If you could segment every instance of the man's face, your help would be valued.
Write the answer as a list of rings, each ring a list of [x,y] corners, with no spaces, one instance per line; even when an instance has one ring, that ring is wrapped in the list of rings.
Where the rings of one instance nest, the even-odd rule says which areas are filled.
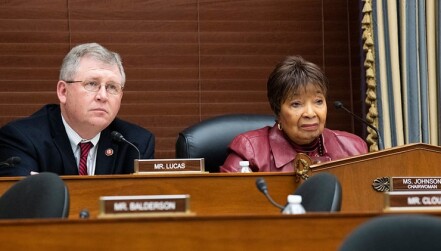
[[[300,145],[308,144],[315,140],[323,132],[326,122],[327,112],[326,99],[322,92],[312,84],[308,84],[305,90],[301,90],[292,97],[288,99],[281,105],[281,109],[278,120],[284,131],[292,141]]]
[[[105,86],[107,84],[115,84],[120,85],[122,78],[117,65],[111,65],[105,64],[95,59],[86,56],[81,59],[76,73],[73,79],[66,80],[69,81],[82,81],[75,83],[67,83],[60,80],[57,86],[57,94],[60,101],[61,109],[63,116],[71,127],[82,137],[86,139],[93,137],[109,125],[114,119],[119,111],[122,97],[122,92],[115,95],[107,92]],[[101,86],[97,92],[89,91],[84,88],[84,84],[93,82]]]

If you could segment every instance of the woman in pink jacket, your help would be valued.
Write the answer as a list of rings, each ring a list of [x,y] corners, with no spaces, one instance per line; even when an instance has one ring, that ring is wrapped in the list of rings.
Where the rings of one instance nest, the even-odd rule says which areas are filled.
[[[267,84],[267,96],[272,109],[277,118],[274,127],[266,127],[241,134],[234,138],[229,147],[229,155],[221,168],[221,172],[240,172],[239,161],[249,161],[250,167],[253,172],[294,172],[293,161],[298,153],[305,153],[315,161],[321,162],[339,159],[368,152],[366,141],[355,135],[347,132],[332,130],[325,128],[327,113],[326,97],[327,93],[327,80],[324,74],[318,66],[298,56],[291,56],[279,63],[270,75]]]

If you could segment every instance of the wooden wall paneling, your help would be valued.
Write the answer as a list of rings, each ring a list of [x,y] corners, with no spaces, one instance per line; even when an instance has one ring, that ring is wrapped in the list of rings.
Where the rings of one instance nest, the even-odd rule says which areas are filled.
[[[59,72],[55,68],[43,67],[35,67],[29,68],[15,67],[17,68],[9,67],[0,68],[0,74],[3,80],[23,80],[31,82],[30,85],[35,80],[54,80],[54,85],[56,88],[56,82],[57,84]],[[27,91],[25,90],[19,90],[22,91]]]
[[[0,92],[18,92],[22,91],[33,92],[52,92],[55,96],[57,82],[51,79],[52,80],[34,80],[36,79],[22,80],[10,79],[6,80],[4,79],[0,79]]]
[[[2,1],[0,4],[0,15],[1,19],[18,20],[24,19],[27,20],[42,20],[65,19],[67,11],[66,6],[66,1],[52,0],[13,0],[9,1]],[[9,27],[10,29],[14,29],[14,27]]]
[[[6,105],[10,104],[14,105],[27,104],[38,104],[43,103],[48,101],[53,103],[58,101],[56,94],[57,93],[51,92],[24,92],[14,93],[14,95],[10,95],[9,93],[0,93],[0,104],[6,104]]]
[[[15,1],[4,1],[0,3],[0,74],[1,78],[0,83],[0,121],[2,125],[12,120],[30,115],[46,103],[53,103],[56,99],[56,85],[58,78],[58,71],[63,55],[68,48],[68,32],[66,1],[47,0],[35,1],[36,0],[24,1],[17,0]]]
[[[353,109],[352,97],[353,85],[351,76],[352,74],[352,65],[349,39],[351,31],[348,23],[349,17],[347,0],[339,0],[335,1],[323,1],[324,41],[324,59],[325,63],[324,68],[330,82],[330,88],[328,96],[328,109],[327,128],[342,130],[354,132],[354,122],[351,117],[347,114],[338,121],[337,114],[345,111],[336,110],[333,105],[334,101],[339,100],[345,104],[349,109]]]
[[[247,1],[200,1],[201,67],[201,80],[202,90],[201,107],[203,116],[208,117],[226,113],[256,113],[271,114],[266,95],[266,82],[269,74],[277,62],[281,60],[284,56],[294,54],[313,55],[317,52],[311,48],[320,48],[321,44],[320,34],[321,22],[313,17],[317,9],[317,1],[280,1],[258,0],[251,4]],[[319,41],[315,43],[310,41]],[[232,81],[225,85],[228,81]]]
[[[361,24],[362,16],[361,12],[364,2],[360,1],[348,1],[349,29],[351,31],[350,36],[350,47],[352,71],[352,75],[353,91],[352,95],[353,111],[361,117],[365,119],[367,111],[365,102],[366,94],[366,84],[364,78],[364,56],[362,46],[362,35]],[[366,138],[367,134],[366,130],[366,126],[359,122],[355,122],[355,128],[354,133],[363,137],[361,138]]]
[[[334,108],[332,103],[336,100],[341,100],[345,105],[349,109],[363,118],[362,112],[364,104],[362,100],[364,99],[363,88],[363,83],[360,82],[360,68],[361,64],[360,37],[361,33],[360,22],[360,8],[361,1],[348,1],[342,0],[340,1],[325,1],[325,22],[327,29],[327,38],[331,37],[339,43],[330,43],[324,41],[330,52],[335,51],[341,51],[340,58],[346,62],[337,69],[331,71],[334,76],[332,84],[333,98],[329,103],[333,112],[329,113],[328,125],[336,129],[349,131],[363,137],[365,134],[363,130],[364,125],[343,112]],[[334,55],[331,53],[325,53],[328,55]]]
[[[30,115],[46,103],[58,102],[55,94],[61,60],[71,47],[79,43],[98,42],[122,55],[127,77],[120,117],[149,129],[156,135],[156,158],[174,158],[174,145],[178,132],[202,120],[218,115],[229,113],[246,113],[271,114],[266,95],[266,83],[268,75],[278,61],[287,55],[298,54],[325,68],[332,84],[329,106],[336,97],[356,111],[363,101],[356,93],[361,89],[359,56],[356,52],[360,48],[358,37],[359,29],[357,25],[360,8],[358,1],[286,0],[244,0],[240,1],[182,0],[159,1],[151,0],[119,0],[99,1],[77,0],[60,1],[56,0],[16,0],[0,2],[0,126],[14,119]],[[354,130],[348,116],[329,107],[328,127],[345,130]]]
[[[5,117],[4,121],[5,123],[15,119],[28,116],[32,114],[41,108],[42,104],[38,103],[34,104],[31,104],[23,102],[24,103],[16,104],[7,104],[1,105],[2,112],[2,116],[0,118],[1,119]]]
[[[189,125],[199,121],[199,96],[198,69],[199,65],[198,48],[198,38],[197,1],[143,1],[111,1],[106,5],[99,3],[90,4],[85,1],[70,1],[72,43],[80,43],[93,40],[100,43],[121,54],[127,75],[127,88],[125,88],[123,101],[119,116],[133,122],[142,122],[141,125],[153,132],[156,137],[156,158],[169,158],[174,156],[174,146],[178,132]]]

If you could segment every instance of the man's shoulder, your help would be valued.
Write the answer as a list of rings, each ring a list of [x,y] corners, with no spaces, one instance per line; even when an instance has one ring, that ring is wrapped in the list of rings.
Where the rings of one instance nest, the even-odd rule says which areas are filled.
[[[45,128],[45,125],[49,123],[50,117],[55,116],[58,114],[58,116],[62,116],[60,114],[59,106],[53,105],[46,105],[41,108],[31,115],[23,118],[21,118],[11,121],[4,126],[2,127],[19,127],[17,128],[23,127],[29,129],[27,130],[40,129]]]

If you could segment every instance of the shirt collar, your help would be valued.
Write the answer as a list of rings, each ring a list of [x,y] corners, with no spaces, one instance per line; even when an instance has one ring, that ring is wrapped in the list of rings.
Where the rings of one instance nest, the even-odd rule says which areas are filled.
[[[289,141],[289,140],[285,134],[274,125],[270,130],[269,135],[269,139],[271,150],[273,154],[276,168],[281,168],[289,163],[293,162],[297,153],[292,146]],[[325,141],[323,134],[319,136],[322,137],[324,155],[327,155],[327,151]]]
[[[72,149],[75,149],[78,145],[79,143],[86,142],[90,142],[94,145],[92,146],[96,146],[99,140],[100,136],[101,133],[99,133],[91,139],[82,139],[70,126],[66,121],[63,116],[64,115],[61,115],[63,124],[64,124],[66,132],[68,136]]]

